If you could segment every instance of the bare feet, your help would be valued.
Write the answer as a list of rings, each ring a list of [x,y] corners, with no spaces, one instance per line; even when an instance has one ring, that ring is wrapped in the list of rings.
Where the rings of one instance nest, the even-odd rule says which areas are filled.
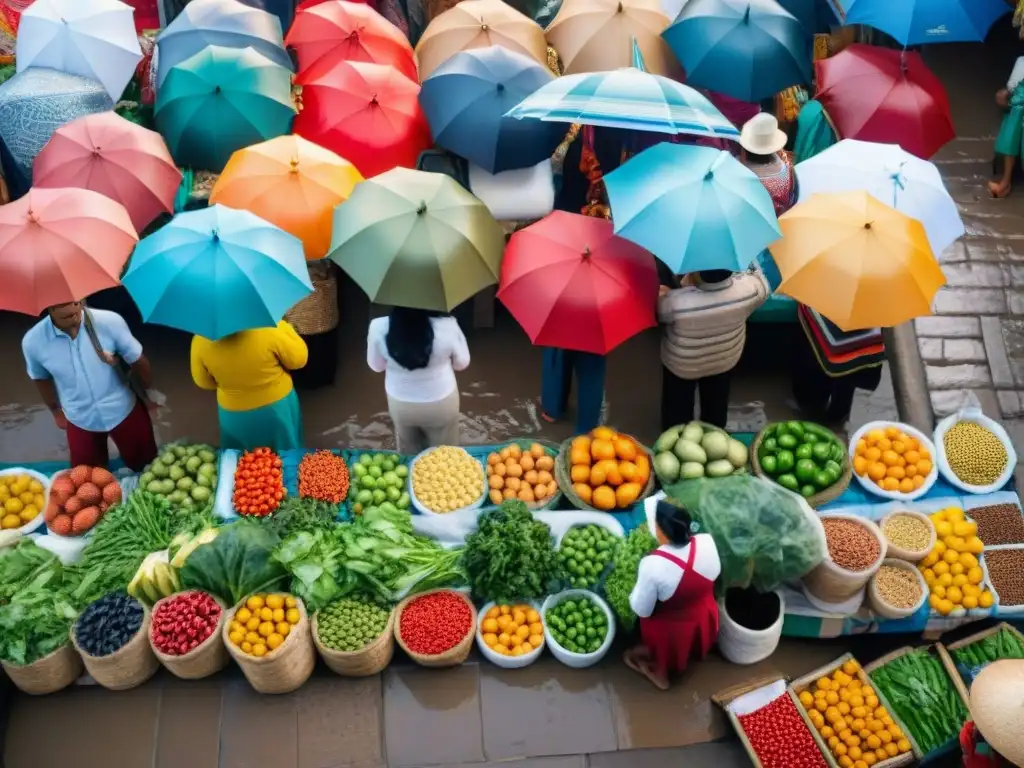
[[[651,665],[652,660],[650,650],[642,645],[626,651],[623,656],[623,661],[629,668],[645,677],[660,690],[668,690],[670,686],[668,679],[654,670]]]
[[[990,181],[988,184],[989,193],[995,198],[1000,199],[1007,197],[1012,191],[1011,183]]]

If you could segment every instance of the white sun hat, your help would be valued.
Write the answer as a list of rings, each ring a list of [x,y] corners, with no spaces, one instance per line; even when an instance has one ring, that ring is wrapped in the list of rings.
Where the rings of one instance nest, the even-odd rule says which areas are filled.
[[[1024,736],[1020,727],[1024,721],[1024,660],[1000,660],[987,665],[975,678],[970,690],[970,709],[975,725],[985,740],[992,748],[1013,765],[1024,767]]]
[[[760,155],[771,155],[783,149],[787,141],[787,135],[779,129],[778,122],[775,117],[762,111],[743,124],[739,141],[740,146],[749,152]]]

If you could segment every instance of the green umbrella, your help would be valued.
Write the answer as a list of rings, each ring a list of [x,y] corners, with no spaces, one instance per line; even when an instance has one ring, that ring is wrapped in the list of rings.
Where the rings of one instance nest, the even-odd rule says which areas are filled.
[[[211,45],[171,68],[158,92],[155,110],[156,126],[166,141],[174,160],[180,165],[220,173],[234,151],[289,133],[295,113],[291,92],[291,74],[288,69],[272,61],[252,48],[234,49]]]
[[[486,206],[449,176],[398,167],[358,184],[349,199],[335,208],[330,256],[376,303],[447,312],[486,287],[498,282],[505,239],[503,231]]]

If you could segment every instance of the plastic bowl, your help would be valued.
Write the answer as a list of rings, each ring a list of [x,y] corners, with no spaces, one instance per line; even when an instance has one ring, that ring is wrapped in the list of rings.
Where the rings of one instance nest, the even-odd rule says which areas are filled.
[[[909,493],[904,493],[897,491],[887,491],[880,488],[870,479],[859,475],[854,471],[853,476],[861,486],[871,494],[885,498],[900,501],[909,501],[917,499],[925,495],[935,483],[938,477],[938,467],[939,463],[935,443],[928,436],[909,425],[893,421],[875,421],[864,425],[851,438],[848,449],[849,458],[852,466],[855,456],[855,449],[857,442],[873,429],[885,429],[889,427],[895,427],[910,436],[918,440],[930,453],[932,457],[932,468],[921,487]]]
[[[557,660],[569,667],[576,668],[586,668],[598,663],[607,653],[615,637],[616,623],[615,616],[606,602],[596,594],[587,590],[577,589],[570,589],[547,597],[542,606],[541,613],[546,643]],[[602,644],[597,651],[585,654],[570,652],[558,644],[550,633],[547,620],[547,611],[565,600],[578,598],[587,598],[600,607],[606,615],[608,631]]]
[[[44,508],[39,510],[37,515],[30,521],[16,528],[7,529],[16,531],[24,535],[38,531],[44,524],[44,517],[45,507],[49,500],[50,487],[52,479],[40,473],[30,469],[18,467],[0,470],[0,477],[25,475],[38,482],[43,486]]]
[[[941,421],[937,426],[934,433],[936,468],[941,468],[944,479],[961,490],[974,494],[985,494],[1000,491],[1013,476],[1017,463],[1017,455],[1010,437],[1001,424],[983,415],[979,410],[972,410],[965,412],[954,413]],[[973,422],[993,433],[1003,445],[1007,453],[1007,464],[1000,476],[991,484],[984,486],[976,486],[962,481],[949,466],[944,447],[944,436],[959,421]]]
[[[928,555],[935,546],[937,538],[937,532],[934,525],[928,516],[915,510],[907,509],[896,509],[884,517],[879,523],[879,527],[886,539],[888,545],[887,550],[888,557],[902,560],[912,563],[917,563]],[[929,542],[922,551],[914,551],[903,549],[892,542],[885,533],[885,525],[891,518],[902,516],[915,518],[925,523],[931,532]]]
[[[868,601],[873,613],[888,619],[904,619],[915,615],[928,600],[930,591],[922,573],[912,564],[903,559],[893,558],[886,558],[880,566],[889,566],[910,572],[916,579],[921,589],[922,596],[915,605],[909,608],[898,608],[884,601],[879,593],[877,585],[878,572],[871,577],[867,590]]]
[[[466,451],[467,455],[479,466],[483,485],[483,491],[481,495],[474,503],[450,512],[440,513],[429,509],[420,502],[413,491],[413,478],[416,465],[421,458],[437,449],[437,447],[432,447],[420,453],[410,461],[407,488],[412,506],[420,514],[440,517],[461,512],[480,508],[488,499],[488,488],[486,472],[483,463]]]
[[[561,548],[562,542],[564,538],[570,530],[589,526],[593,525],[609,531],[618,538],[622,539],[625,535],[621,525],[612,516],[607,516],[600,519],[582,521],[571,524],[556,537],[556,550]]]
[[[498,604],[492,601],[484,605],[479,611],[476,624],[476,644],[481,653],[487,660],[500,667],[508,669],[518,669],[530,665],[542,655],[547,639],[546,624],[543,620],[541,606],[534,602],[527,603],[541,614],[541,623],[545,626],[544,641],[540,646],[529,653],[517,657],[501,655],[493,651],[483,640],[481,626],[489,610]]]

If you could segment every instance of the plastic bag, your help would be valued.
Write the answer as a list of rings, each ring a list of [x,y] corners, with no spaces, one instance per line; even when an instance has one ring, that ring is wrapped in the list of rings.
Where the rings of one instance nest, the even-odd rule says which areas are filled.
[[[721,586],[725,588],[746,588],[752,586],[760,592],[772,591],[788,581],[797,579],[813,569],[823,560],[827,545],[820,520],[802,498],[770,482],[751,476],[731,476],[717,479],[704,478],[674,485],[670,492],[670,498],[683,505],[714,539],[722,565]]]

